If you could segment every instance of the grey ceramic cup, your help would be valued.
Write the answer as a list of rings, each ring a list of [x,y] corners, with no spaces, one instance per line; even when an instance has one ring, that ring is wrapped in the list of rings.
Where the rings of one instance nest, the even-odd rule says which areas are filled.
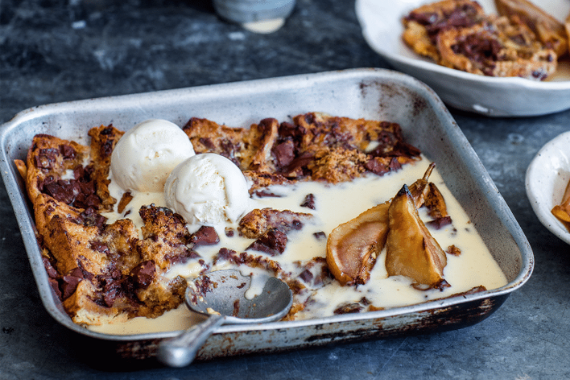
[[[238,23],[246,23],[264,20],[283,18],[289,17],[295,5],[295,0],[213,0],[213,4],[219,16],[227,20]]]

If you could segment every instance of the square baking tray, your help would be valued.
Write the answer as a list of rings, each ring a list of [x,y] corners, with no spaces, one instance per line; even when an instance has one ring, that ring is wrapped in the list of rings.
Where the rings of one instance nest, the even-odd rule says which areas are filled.
[[[32,209],[26,195],[24,184],[14,165],[14,159],[25,159],[34,134],[50,134],[88,144],[87,131],[93,126],[113,124],[120,129],[127,129],[148,118],[163,118],[182,126],[192,117],[206,118],[232,126],[247,126],[269,116],[284,121],[298,114],[316,111],[338,116],[384,120],[399,123],[408,142],[417,147],[430,159],[437,163],[439,171],[450,190],[462,205],[508,280],[508,284],[500,288],[469,295],[457,296],[414,305],[358,314],[347,314],[317,319],[242,326],[230,325],[219,327],[200,350],[197,360],[251,353],[272,352],[360,339],[381,338],[455,329],[471,325],[483,320],[500,307],[510,293],[522,286],[532,274],[534,258],[528,241],[476,154],[442,102],[430,88],[409,76],[392,71],[377,69],[353,69],[349,70],[260,80],[78,101],[36,107],[23,111],[1,127],[0,134],[2,176],[15,212],[41,299],[48,312],[62,325],[90,340],[103,344],[118,357],[144,359],[155,355],[157,344],[162,339],[176,336],[178,332],[126,335],[112,335],[93,332],[73,323],[52,293],[36,240]]]

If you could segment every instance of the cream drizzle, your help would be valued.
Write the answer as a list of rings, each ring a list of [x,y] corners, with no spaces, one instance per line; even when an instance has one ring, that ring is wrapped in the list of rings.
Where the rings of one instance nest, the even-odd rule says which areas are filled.
[[[434,170],[429,181],[436,183],[444,197],[453,223],[439,230],[429,229],[444,251],[452,244],[463,251],[459,256],[447,255],[448,262],[444,272],[444,279],[452,286],[441,291],[437,290],[420,291],[413,288],[409,279],[401,276],[388,277],[384,263],[385,249],[379,256],[368,283],[357,287],[342,286],[335,280],[330,284],[313,292],[312,303],[296,315],[296,319],[308,319],[333,315],[334,310],[341,304],[356,302],[365,296],[374,306],[388,308],[414,304],[463,292],[480,285],[493,289],[505,285],[507,280],[462,208],[446,186],[438,172]],[[410,185],[424,174],[430,162],[425,157],[420,161],[406,165],[400,171],[382,176],[371,175],[348,182],[334,185],[318,182],[301,182],[288,186],[273,186],[269,191],[283,196],[250,199],[250,209],[270,207],[276,209],[315,214],[312,222],[306,223],[301,230],[289,232],[286,251],[280,256],[270,258],[279,262],[285,272],[299,273],[299,267],[295,262],[306,262],[314,257],[326,257],[326,238],[318,239],[312,234],[323,231],[327,236],[338,225],[354,218],[367,209],[391,199],[404,184]],[[185,306],[181,305],[177,310],[170,311],[155,319],[135,318],[119,325],[87,326],[91,330],[113,334],[129,334],[154,332],[187,328],[194,322]],[[237,224],[215,226],[221,242],[213,246],[200,246],[196,250],[209,263],[223,246],[242,253],[254,240],[239,237],[236,230]],[[142,225],[142,221],[135,210],[146,204],[165,205],[163,193],[133,193],[134,197],[121,216],[116,212],[104,214],[110,223],[123,217],[126,212],[139,229]],[[173,266],[165,276],[167,280],[181,275],[190,280],[199,274],[201,267],[195,262]],[[316,211],[299,206],[309,192],[315,195]],[[123,191],[111,183],[109,187],[112,196],[119,200]],[[260,272],[241,265],[240,269],[245,274]],[[232,227],[235,232],[233,237],[226,237],[225,227]],[[420,209],[420,215],[424,221],[430,220],[425,209]],[[248,293],[249,297],[260,291],[261,283],[256,283],[255,290]],[[211,270],[228,268],[226,263]],[[249,250],[249,253],[262,255],[266,254]],[[191,233],[197,226],[190,226]]]

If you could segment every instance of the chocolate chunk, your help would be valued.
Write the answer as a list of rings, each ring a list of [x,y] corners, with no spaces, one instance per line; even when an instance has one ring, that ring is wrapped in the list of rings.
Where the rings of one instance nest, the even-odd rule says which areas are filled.
[[[107,218],[98,213],[93,207],[88,207],[81,213],[78,220],[86,226],[95,226],[101,229],[107,220]]]
[[[291,176],[300,173],[304,176],[304,171],[307,167],[314,159],[314,154],[310,152],[305,152],[300,155],[292,160],[290,164],[282,169],[285,176]]]
[[[210,138],[205,138],[201,137],[200,139],[199,137],[199,142],[205,146],[208,149],[212,151],[215,150],[215,145]]]
[[[371,304],[371,301],[366,298],[367,297],[362,297],[360,301],[359,301],[362,305],[367,306]]]
[[[445,217],[438,218],[432,221],[427,222],[428,225],[436,229],[437,230],[441,229],[443,227],[452,223],[451,217],[447,216]]]
[[[109,124],[109,125],[101,130],[100,135],[112,135],[113,133],[113,129],[114,129],[112,124]]]
[[[359,303],[347,303],[349,304],[344,304],[335,309],[333,313],[336,315],[342,314],[353,313],[359,313],[363,308],[363,306]]]
[[[212,291],[217,285],[218,284],[213,283],[208,276],[202,276],[201,279],[197,280],[195,284],[197,288],[197,294],[201,294],[204,295],[208,292]]]
[[[499,42],[486,36],[478,34],[470,34],[457,40],[455,44],[451,46],[454,53],[463,55],[473,61],[483,64],[500,60],[499,53],[501,52],[502,48]]]
[[[36,166],[41,169],[52,169],[57,160],[57,157],[60,153],[58,149],[52,148],[45,149],[39,149],[38,154],[36,157]]]
[[[377,175],[382,175],[390,171],[389,167],[386,166],[386,165],[379,161],[373,158],[372,158],[367,161],[365,165],[364,164],[365,169]]]
[[[267,253],[272,256],[280,255],[284,252],[288,240],[287,235],[283,232],[276,229],[271,229],[267,231],[249,246],[246,250],[251,249]]]
[[[327,239],[326,238],[326,236],[325,232],[321,231],[319,232],[317,232],[313,233],[313,235],[317,240],[321,240],[323,238]]]
[[[132,281],[136,288],[145,289],[152,283],[156,270],[154,261],[144,261],[131,270],[130,274]]]
[[[100,148],[100,152],[102,157],[107,157],[111,156],[114,146],[114,140],[110,139],[108,139],[101,144]]]
[[[83,167],[83,166],[80,165],[73,169],[74,177],[74,179],[77,180],[85,176],[85,171]]]
[[[300,206],[309,208],[313,210],[315,210],[315,196],[311,193],[307,195],[304,200]]]
[[[110,252],[109,248],[106,243],[95,241],[91,241],[90,244],[90,248],[98,252],[108,255]]]
[[[221,155],[229,159],[237,165],[239,166],[237,161],[235,157],[236,151],[237,153],[240,149],[240,143],[235,144],[230,141],[226,139],[225,139],[220,142],[220,146],[222,150]]]
[[[170,264],[174,265],[175,264],[184,263],[192,259],[202,258],[201,257],[196,251],[184,247],[183,251],[177,250],[175,253],[171,254],[165,254],[164,259],[170,262]]]
[[[83,279],[83,274],[80,268],[78,267],[70,271],[67,275],[62,277],[61,289],[62,291],[62,299],[64,300],[70,297],[75,291],[78,285]]]
[[[313,276],[312,272],[308,270],[304,270],[299,276],[305,283],[309,283],[313,278]]]
[[[225,229],[225,233],[227,237],[233,237],[235,233],[235,231],[230,227],[226,227]]]
[[[261,190],[257,190],[259,191],[255,191],[254,193],[256,196],[261,198],[266,197],[281,197],[281,195],[279,195],[269,192]]]
[[[73,159],[76,157],[76,153],[75,149],[71,146],[66,144],[63,144],[59,146],[60,150],[60,152],[64,158],[65,159]]]
[[[215,264],[219,261],[230,261],[233,255],[237,253],[236,251],[228,249],[229,248],[221,248],[218,253],[214,261],[214,265]]]
[[[305,128],[301,126],[297,126],[291,123],[287,122],[283,122],[280,126],[278,131],[279,137],[279,141],[284,141],[290,138],[298,142],[306,132]]]
[[[300,221],[298,220],[293,220],[290,225],[290,229],[294,230],[298,230],[302,229],[303,225],[304,224]]]
[[[291,164],[291,163],[295,157],[295,152],[294,154],[295,147],[293,141],[289,139],[282,143],[275,145],[272,150],[272,153],[275,158],[278,167],[281,168],[285,167]]]
[[[397,159],[395,157],[391,159],[389,166],[391,171],[397,171],[401,169],[401,165]]]
[[[421,151],[417,148],[399,139],[395,144],[392,150],[388,155],[394,157],[402,156],[405,157],[417,157],[421,155]]]
[[[202,245],[213,245],[219,243],[220,239],[214,227],[208,226],[203,226],[197,231],[191,235],[190,240],[195,246]]]
[[[59,287],[59,284],[57,280],[53,278],[48,278],[50,286],[54,292],[57,297],[61,300],[62,298],[62,293]]]
[[[53,266],[48,258],[44,256],[43,258],[42,256],[42,261],[46,270],[47,274],[48,274],[49,278],[53,279],[57,279],[59,276],[58,272],[56,270]]]

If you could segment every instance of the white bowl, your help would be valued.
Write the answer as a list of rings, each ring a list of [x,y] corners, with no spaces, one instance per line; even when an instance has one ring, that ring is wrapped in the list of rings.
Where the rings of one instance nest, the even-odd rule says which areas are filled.
[[[516,77],[502,78],[481,76],[441,66],[416,54],[402,40],[403,25],[401,20],[412,10],[423,4],[434,2],[436,0],[356,0],[356,12],[363,31],[364,37],[368,44],[390,64],[397,69],[416,77],[434,89],[444,102],[453,107],[490,116],[536,116],[560,111],[570,108],[570,61],[562,62],[557,73],[549,81],[541,82]],[[561,21],[570,13],[570,0],[534,0],[540,7]],[[497,13],[493,0],[478,1],[487,13]]]
[[[532,161],[527,170],[525,183],[527,195],[534,211],[542,224],[554,234],[570,245],[570,233],[565,227],[551,212],[552,208],[561,202],[566,187],[570,179],[570,132],[566,132],[558,136],[546,144],[537,154]]]

